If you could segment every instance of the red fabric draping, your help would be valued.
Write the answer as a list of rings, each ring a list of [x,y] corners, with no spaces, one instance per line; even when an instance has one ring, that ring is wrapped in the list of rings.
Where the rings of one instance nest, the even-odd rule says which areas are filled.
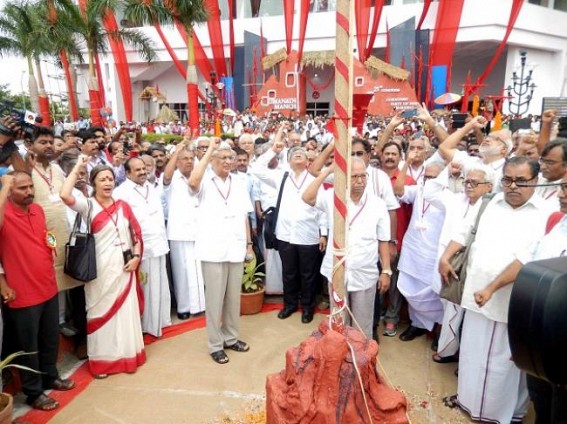
[[[366,44],[368,35],[369,21],[370,16],[371,0],[355,0],[355,16],[356,36],[359,60],[364,64],[364,58],[366,51]]]
[[[100,96],[98,91],[94,90],[88,90],[89,94],[89,102],[91,122],[93,126],[100,126],[102,123],[102,119],[100,113]]]
[[[230,75],[234,75],[235,57],[235,46],[234,23],[234,13],[233,15],[234,0],[228,0],[229,14],[229,43],[230,43],[229,47],[230,51]]]
[[[38,96],[39,106],[39,111],[40,115],[42,118],[42,125],[47,127],[51,126],[51,119],[49,109],[49,99],[45,96],[40,95]]]
[[[372,52],[377,34],[384,3],[384,0],[375,0],[374,12],[372,26],[369,37],[365,52],[364,59],[363,63],[369,58]]]
[[[305,39],[306,33],[307,22],[308,22],[310,0],[301,0],[300,13],[299,35],[298,58],[298,66],[301,67],[301,61]]]
[[[390,63],[390,32],[388,22],[386,19],[386,39],[385,56],[384,60],[386,63]]]
[[[264,41],[263,28],[263,24],[261,19],[260,24],[260,43],[261,55],[261,59],[263,59],[266,55]]]
[[[450,66],[452,60],[457,34],[460,24],[464,0],[440,0],[436,20],[435,28],[433,37],[433,41],[431,45],[431,64],[435,66],[443,65]]]
[[[77,100],[75,95],[75,91],[72,79],[69,68],[69,64],[67,56],[65,50],[61,50],[59,54],[65,76],[67,88],[69,105],[71,118],[73,121],[77,121],[79,118],[79,116],[77,104]]]
[[[484,82],[493,70],[507,44],[507,41],[514,27],[516,21],[522,8],[524,1],[522,0],[513,0],[507,27],[505,34],[503,39],[496,50],[493,57],[482,74],[472,88],[471,93],[475,92]]]
[[[182,77],[186,80],[186,69],[180,61],[170,44],[162,30],[160,25],[157,21],[153,24],[157,32],[165,47],[173,61],[176,68]]]
[[[192,134],[198,134],[199,128],[199,119],[198,96],[198,88],[197,84],[189,83],[187,85],[188,106],[189,116],[189,126]]]
[[[103,15],[103,24],[107,31],[110,33],[108,37],[110,48],[114,59],[122,96],[122,100],[124,108],[124,114],[127,122],[131,122],[133,119],[132,95],[131,82],[128,63],[124,46],[121,38],[112,35],[118,31],[118,25],[113,12],[108,8]]]
[[[198,37],[194,31],[192,31],[192,36],[194,48],[195,63],[205,80],[210,81],[210,74],[212,70],[212,67],[210,62],[206,55]],[[182,24],[177,21],[176,20],[175,25],[177,29],[184,41],[186,46],[188,39],[188,35],[185,29]]]
[[[99,97],[99,102],[98,100],[99,108],[102,107],[106,106],[105,92],[104,85],[102,77],[102,71],[98,54],[95,53],[94,57],[95,59],[95,65],[97,77],[98,86],[99,90],[98,90],[97,94]]]
[[[288,55],[291,53],[291,49],[293,33],[294,9],[294,0],[283,0],[284,16],[285,25],[286,41],[286,51]]]
[[[424,3],[422,13],[416,29],[419,30],[420,30],[423,23],[428,13],[432,0],[424,0]]]
[[[209,16],[207,23],[215,67],[218,77],[226,76],[227,74],[226,64],[224,52],[224,47],[221,24],[220,23],[220,10],[218,0],[204,0],[204,4]]]
[[[306,77],[306,81],[309,86],[314,90],[319,91],[325,91],[330,85],[334,80],[335,73],[333,68],[330,74],[328,79],[324,84],[320,85],[315,84],[310,78]]]

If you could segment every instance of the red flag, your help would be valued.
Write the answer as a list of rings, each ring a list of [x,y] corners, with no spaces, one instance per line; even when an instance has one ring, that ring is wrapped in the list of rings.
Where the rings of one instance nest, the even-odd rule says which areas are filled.
[[[261,55],[261,59],[262,59],[266,56],[265,47],[265,42],[263,32],[263,23],[261,19],[260,24],[260,46],[261,52],[260,50]]]

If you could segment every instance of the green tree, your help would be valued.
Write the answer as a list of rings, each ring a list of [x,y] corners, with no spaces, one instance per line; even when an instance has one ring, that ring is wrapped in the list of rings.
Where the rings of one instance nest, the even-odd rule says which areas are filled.
[[[198,81],[193,42],[193,26],[198,23],[207,21],[208,14],[205,8],[203,0],[126,0],[125,17],[132,22],[136,24],[145,24],[154,25],[156,22],[164,25],[171,25],[177,23],[181,24],[187,33],[187,86],[189,117],[189,123],[192,133],[199,130],[198,89],[197,85]]]

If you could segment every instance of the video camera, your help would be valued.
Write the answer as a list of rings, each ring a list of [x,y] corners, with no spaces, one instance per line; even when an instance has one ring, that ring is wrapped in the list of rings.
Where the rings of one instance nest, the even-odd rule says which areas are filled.
[[[26,137],[32,139],[37,128],[37,124],[41,124],[42,120],[40,115],[32,111],[19,109],[15,108],[13,102],[3,101],[0,104],[0,116],[11,116],[16,123],[24,132]],[[14,132],[11,129],[0,123],[0,133],[1,133],[7,136],[15,136]]]

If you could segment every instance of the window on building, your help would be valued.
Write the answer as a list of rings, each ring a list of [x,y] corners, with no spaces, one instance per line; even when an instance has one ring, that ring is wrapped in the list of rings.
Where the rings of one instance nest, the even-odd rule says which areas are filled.
[[[258,16],[262,17],[265,16],[278,16],[283,15],[283,2],[280,0],[262,0],[259,7],[259,11]]]
[[[567,0],[555,0],[554,5],[554,9],[562,11],[567,12]]]
[[[306,105],[306,113],[311,115],[314,116],[319,116],[327,114],[329,114],[329,107],[330,103],[328,102],[319,102],[309,103],[309,101]]]
[[[167,106],[171,109],[178,115],[179,119],[183,122],[187,121],[188,117],[187,108],[187,104],[185,103],[171,103]]]

